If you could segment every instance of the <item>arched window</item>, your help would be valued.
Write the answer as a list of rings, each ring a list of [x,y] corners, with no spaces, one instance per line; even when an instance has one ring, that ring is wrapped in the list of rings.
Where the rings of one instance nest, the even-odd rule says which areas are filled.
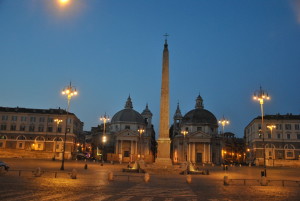
[[[35,141],[45,141],[45,138],[40,136],[36,137]]]
[[[17,137],[17,140],[26,140],[26,137],[23,135],[21,135]]]
[[[294,159],[295,157],[295,146],[291,144],[286,144],[284,147],[285,154],[285,158],[288,159]]]
[[[57,137],[53,139],[53,141],[57,141],[57,142],[61,141],[62,143],[63,139],[61,137]]]
[[[7,138],[7,136],[3,135],[1,135],[0,138],[0,140],[6,140]]]

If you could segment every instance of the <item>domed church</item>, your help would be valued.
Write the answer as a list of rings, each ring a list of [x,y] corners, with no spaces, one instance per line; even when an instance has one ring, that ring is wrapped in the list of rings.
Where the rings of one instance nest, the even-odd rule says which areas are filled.
[[[127,162],[132,162],[137,160],[141,158],[145,160],[145,162],[153,162],[155,153],[155,134],[152,123],[152,114],[148,107],[148,103],[144,110],[141,114],[133,109],[133,106],[130,95],[126,102],[125,107],[114,115],[111,120],[110,125],[109,132],[113,140],[114,148],[114,153],[109,153],[107,159],[112,161]]]
[[[171,155],[173,163],[180,163],[189,162],[199,164],[221,164],[221,146],[220,139],[218,136],[218,122],[214,114],[204,108],[203,101],[202,97],[199,95],[196,100],[195,109],[189,111],[183,116],[182,116],[178,103],[176,111],[173,118],[174,122],[170,130],[171,146]]]

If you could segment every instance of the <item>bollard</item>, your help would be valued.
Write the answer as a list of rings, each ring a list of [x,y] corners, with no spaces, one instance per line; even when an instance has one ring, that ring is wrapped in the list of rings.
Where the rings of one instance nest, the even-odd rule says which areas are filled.
[[[70,178],[73,179],[77,179],[77,172],[74,168],[70,174]]]
[[[42,174],[41,169],[39,166],[35,171],[34,173],[33,171],[33,173],[35,177],[40,177]]]
[[[260,182],[261,186],[267,186],[268,184],[267,178],[264,176],[262,176]]]
[[[113,172],[109,172],[108,175],[108,181],[113,181]]]
[[[186,181],[189,185],[192,181],[192,177],[189,173],[186,177]]]
[[[85,163],[84,169],[88,169],[88,165],[86,164]]]
[[[148,183],[150,180],[150,174],[149,173],[145,173],[144,178],[144,182]]]
[[[229,181],[228,176],[224,176],[224,185],[228,186],[229,185]]]
[[[251,167],[251,163],[249,163],[249,167]]]

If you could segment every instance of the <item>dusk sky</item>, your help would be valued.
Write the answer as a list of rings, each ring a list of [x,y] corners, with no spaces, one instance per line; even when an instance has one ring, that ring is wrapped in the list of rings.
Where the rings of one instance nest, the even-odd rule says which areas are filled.
[[[252,95],[260,86],[268,92],[272,99],[264,104],[266,114],[300,113],[300,93],[299,89],[300,65],[300,1],[296,0],[190,0],[186,1],[172,0],[71,0],[64,6],[58,4],[57,0],[0,0],[0,66],[1,70],[0,89],[1,93],[0,106],[7,107],[20,107],[46,109],[67,107],[67,99],[59,93],[71,81],[80,94],[71,100],[71,112],[75,113],[85,125],[84,131],[101,123],[99,117],[106,112],[110,117],[123,108],[129,94],[132,99],[134,110],[142,112],[147,102],[153,114],[153,124],[157,133],[159,126],[159,113],[163,46],[165,33],[169,34],[168,40],[170,56],[170,126],[178,101],[183,115],[195,108],[195,99],[200,94],[204,101],[204,107],[215,115],[218,120],[224,115],[232,123],[224,129],[242,137],[246,125],[261,112],[259,103],[252,100]]]

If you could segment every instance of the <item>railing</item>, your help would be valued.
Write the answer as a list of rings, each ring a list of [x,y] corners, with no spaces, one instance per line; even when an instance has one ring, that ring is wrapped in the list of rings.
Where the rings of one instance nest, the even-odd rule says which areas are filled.
[[[275,186],[280,185],[284,187],[287,186],[299,186],[300,188],[300,181],[296,180],[266,180],[268,186]],[[241,182],[244,185],[250,185],[254,183],[256,185],[261,183],[261,180],[259,179],[228,179],[230,185],[241,185]]]

